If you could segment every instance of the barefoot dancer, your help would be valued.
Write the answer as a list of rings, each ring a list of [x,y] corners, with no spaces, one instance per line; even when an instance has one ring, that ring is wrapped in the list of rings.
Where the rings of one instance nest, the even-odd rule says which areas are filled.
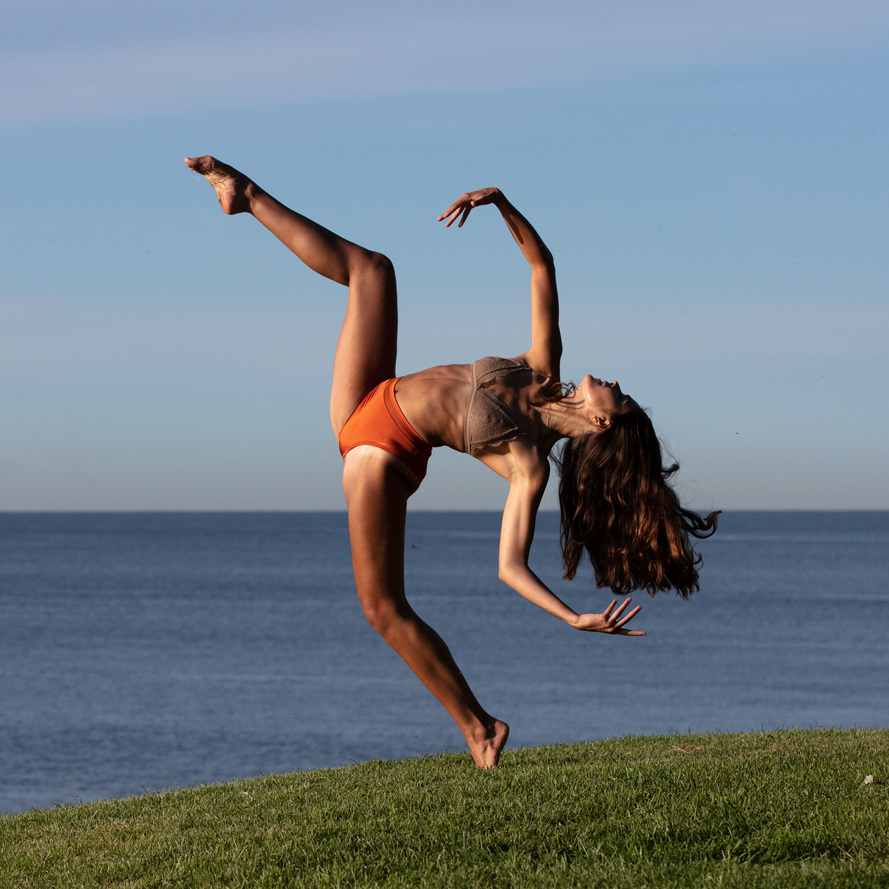
[[[499,560],[500,578],[533,603],[577,629],[629,636],[645,635],[624,627],[640,610],[614,600],[602,614],[577,614],[554,595],[527,566],[537,510],[549,475],[548,455],[558,440],[567,439],[559,461],[561,473],[562,546],[567,578],[573,578],[585,547],[593,564],[597,583],[622,594],[642,587],[652,592],[673,587],[685,597],[698,587],[697,558],[688,536],[704,537],[715,531],[716,513],[704,518],[681,508],[666,480],[678,467],[663,468],[659,444],[647,415],[618,386],[587,375],[576,389],[562,385],[559,374],[561,347],[553,257],[530,224],[495,187],[463,195],[438,218],[448,226],[458,219],[461,227],[474,207],[492,203],[501,213],[531,269],[532,348],[514,359],[484,358],[471,365],[445,365],[396,378],[397,306],[395,272],[386,256],[359,247],[282,205],[241,173],[209,156],[185,159],[189,167],[209,179],[226,214],[250,213],[312,270],[348,288],[348,303],[336,350],[331,395],[331,421],[344,457],[344,483],[357,592],[368,620],[443,705],[464,734],[477,767],[496,767],[510,728],[481,707],[441,638],[411,609],[404,591],[404,543],[407,500],[423,480],[431,448],[445,445],[474,456],[510,482],[502,523]]]

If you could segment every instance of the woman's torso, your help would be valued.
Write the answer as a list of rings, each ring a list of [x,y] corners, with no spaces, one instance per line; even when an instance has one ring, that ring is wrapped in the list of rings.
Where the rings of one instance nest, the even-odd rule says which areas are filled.
[[[536,446],[545,428],[538,408],[551,400],[554,384],[551,378],[535,370],[522,358],[504,359],[488,357],[471,364],[441,365],[401,377],[396,388],[398,403],[410,423],[423,439],[432,446],[445,446],[474,455],[522,436]]]

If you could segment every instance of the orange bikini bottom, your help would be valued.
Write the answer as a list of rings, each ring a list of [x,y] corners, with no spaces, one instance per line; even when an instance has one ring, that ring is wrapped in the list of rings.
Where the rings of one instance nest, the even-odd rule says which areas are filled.
[[[393,378],[376,385],[353,412],[339,433],[339,447],[343,458],[352,449],[361,445],[370,445],[386,451],[398,457],[420,481],[425,477],[432,448],[419,435],[406,418],[395,398],[395,387],[400,378]]]

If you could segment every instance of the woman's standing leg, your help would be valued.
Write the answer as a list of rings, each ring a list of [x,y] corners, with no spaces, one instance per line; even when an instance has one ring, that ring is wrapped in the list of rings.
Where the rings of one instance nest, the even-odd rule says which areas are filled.
[[[465,736],[477,765],[484,768],[495,767],[508,735],[508,726],[483,711],[440,637],[416,615],[405,598],[403,570],[406,503],[412,489],[392,464],[393,457],[378,448],[358,448],[347,455],[344,476],[356,585],[367,619],[452,715]],[[336,351],[331,398],[331,422],[337,435],[355,408],[376,384],[395,375],[397,328],[397,295],[394,271],[388,259],[344,239],[279,203],[245,176],[208,156],[185,160],[189,167],[204,175],[214,187],[223,210],[229,214],[249,212],[314,271],[349,288],[348,304]]]
[[[414,612],[406,598],[404,584],[405,506],[412,490],[387,453],[373,447],[350,452],[344,474],[354,572],[359,597],[368,622],[403,659],[428,689],[446,709],[463,733],[477,766],[488,769],[496,766],[509,733],[509,727],[486,712],[478,702],[441,637]]]

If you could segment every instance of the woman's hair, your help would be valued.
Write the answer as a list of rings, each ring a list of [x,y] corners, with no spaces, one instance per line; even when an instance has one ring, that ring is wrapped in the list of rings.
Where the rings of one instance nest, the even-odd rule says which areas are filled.
[[[593,566],[597,585],[621,594],[644,588],[651,594],[673,587],[684,599],[700,587],[697,567],[702,561],[688,537],[705,538],[716,532],[718,510],[705,517],[682,507],[668,480],[679,468],[677,463],[663,466],[661,446],[648,415],[639,408],[613,416],[608,429],[568,440],[556,462],[560,470],[561,545],[566,579],[573,579],[585,547]]]

